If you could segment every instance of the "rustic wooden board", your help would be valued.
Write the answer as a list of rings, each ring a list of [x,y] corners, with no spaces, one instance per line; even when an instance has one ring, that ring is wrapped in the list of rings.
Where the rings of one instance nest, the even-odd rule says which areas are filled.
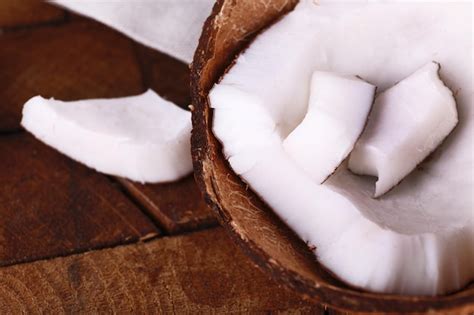
[[[83,20],[55,27],[44,27],[5,33],[0,38],[0,101],[0,131],[19,129],[22,105],[32,96],[39,95],[65,100],[104,97],[116,97],[137,94],[143,91],[143,87],[140,70],[136,60],[132,42],[123,36],[96,22]]]
[[[165,313],[190,314],[202,312],[209,313],[261,313],[271,311],[283,311],[293,313],[323,314],[322,308],[306,303],[294,294],[278,286],[248,262],[248,260],[225,235],[221,228],[217,228],[184,236],[158,239],[144,244],[124,246],[56,259],[0,269],[0,309],[5,313],[105,313],[129,313],[144,314]]]
[[[38,141],[28,134],[17,134],[0,137],[0,215],[2,224],[0,224],[0,265],[6,265],[76,252],[135,241],[157,235],[158,231],[154,226],[118,189],[114,188],[107,178],[69,159]]]
[[[204,201],[192,175],[175,182],[151,185],[151,184],[144,185],[132,182],[125,179],[119,179],[120,182],[129,193],[136,199],[163,230],[170,234],[175,234],[186,231],[194,230],[217,225],[217,221],[210,209]]]
[[[64,20],[65,16],[65,12],[59,8],[55,7],[40,0],[0,0],[0,28],[18,27],[35,25],[43,23],[59,21]]]

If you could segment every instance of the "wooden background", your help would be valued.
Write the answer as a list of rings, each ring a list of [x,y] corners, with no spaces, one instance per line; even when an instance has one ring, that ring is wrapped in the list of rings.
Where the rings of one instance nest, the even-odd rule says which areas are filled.
[[[0,313],[158,313],[297,313],[328,314],[334,311],[302,301],[300,297],[275,283],[253,265],[227,237],[203,202],[191,176],[175,183],[156,185],[139,185],[123,179],[101,175],[77,163],[39,142],[19,127],[22,105],[32,96],[39,95],[65,100],[134,95],[151,88],[166,98],[182,106],[189,104],[187,65],[138,44],[99,23],[72,14],[39,1],[29,0],[0,0],[0,281]]]

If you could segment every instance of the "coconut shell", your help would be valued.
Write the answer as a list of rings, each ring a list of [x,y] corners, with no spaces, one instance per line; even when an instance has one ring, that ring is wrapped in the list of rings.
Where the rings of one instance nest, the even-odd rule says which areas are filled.
[[[192,153],[196,180],[206,200],[215,212],[230,236],[257,265],[276,280],[300,293],[302,298],[325,304],[337,310],[355,313],[401,313],[470,314],[474,313],[474,284],[454,294],[433,297],[380,294],[372,293],[348,286],[333,276],[320,265],[307,245],[291,231],[272,211],[231,169],[222,152],[221,145],[212,132],[212,111],[209,105],[208,94],[210,89],[222,76],[238,54],[246,47],[257,34],[293,9],[298,0],[273,0],[269,1],[243,0],[218,0],[205,24],[191,67],[191,84],[193,129],[192,134]]]

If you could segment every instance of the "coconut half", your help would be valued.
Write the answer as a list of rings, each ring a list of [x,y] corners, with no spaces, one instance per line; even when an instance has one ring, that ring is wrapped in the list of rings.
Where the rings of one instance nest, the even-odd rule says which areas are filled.
[[[220,141],[231,166],[241,177],[303,240],[317,247],[315,253],[319,261],[337,276],[353,286],[376,292],[425,295],[442,294],[460,289],[474,278],[474,237],[472,141],[473,131],[472,98],[473,91],[472,74],[472,45],[465,37],[472,29],[470,4],[426,4],[380,3],[344,5],[327,3],[316,5],[311,2],[302,2],[293,11],[257,37],[247,50],[241,54],[219,83],[215,85],[209,95],[210,106],[214,108],[213,132]],[[455,131],[431,158],[382,198],[372,199],[374,180],[353,175],[344,164],[322,186],[315,183],[308,172],[298,166],[282,144],[304,119],[310,93],[310,80],[313,70],[319,70],[360,75],[376,85],[383,91],[409,75],[429,60],[437,60],[444,66],[440,74],[449,87],[457,93],[459,124]]]
[[[150,89],[142,95],[113,99],[93,99],[80,101],[64,102],[52,99],[46,99],[39,96],[34,97],[25,104],[23,110],[22,126],[40,140],[75,160],[106,174],[124,177],[140,182],[163,182],[176,180],[192,172],[192,162],[189,156],[191,123],[190,113],[163,99]]]

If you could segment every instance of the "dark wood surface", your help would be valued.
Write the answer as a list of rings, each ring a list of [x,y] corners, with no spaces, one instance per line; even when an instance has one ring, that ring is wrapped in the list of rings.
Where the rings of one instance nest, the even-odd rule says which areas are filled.
[[[0,136],[0,215],[2,219],[0,226],[0,266],[46,258],[131,242],[156,236],[159,232],[149,219],[105,177],[86,167],[75,162],[43,144],[29,134],[19,133]]]
[[[189,86],[189,66],[179,61],[174,58],[151,49],[140,45],[136,45],[137,58],[141,68],[144,82],[146,88],[151,88],[161,96],[186,109],[190,103]]]
[[[52,6],[45,6],[40,0],[23,0],[19,1],[3,0],[0,3],[0,28],[19,28],[29,26],[39,25],[43,23],[47,23],[58,22],[64,20],[66,16],[65,12],[59,8]]]
[[[36,94],[66,100],[97,97],[116,97],[140,93],[149,87],[183,107],[189,104],[188,82],[189,74],[188,66],[170,57],[144,47],[96,22],[67,13],[41,1],[27,0],[1,0],[0,6],[0,154],[0,313],[150,313],[261,313],[272,312],[321,314],[330,312],[321,306],[308,304],[299,296],[279,286],[253,265],[216,225],[213,215],[203,202],[192,176],[174,183],[143,185],[102,175],[79,164],[43,144],[20,128],[21,110],[25,101]]]
[[[0,36],[0,81],[2,85],[0,92],[0,130],[18,130],[21,116],[21,110],[24,102],[33,96],[53,97],[63,100],[71,100],[87,98],[112,97],[124,96],[141,93],[143,89],[141,74],[138,62],[135,57],[134,45],[125,37],[96,22],[83,19],[57,25],[42,25],[38,27],[8,31]]]
[[[191,314],[198,312],[228,313],[281,311],[297,313],[317,314],[323,312],[320,307],[311,305],[301,300],[292,293],[276,285],[250,263],[235,247],[220,228],[216,228],[183,236],[161,238],[142,244],[124,246],[44,261],[0,269],[0,308],[6,313],[101,313],[107,311],[118,313],[150,314],[159,313]]]

